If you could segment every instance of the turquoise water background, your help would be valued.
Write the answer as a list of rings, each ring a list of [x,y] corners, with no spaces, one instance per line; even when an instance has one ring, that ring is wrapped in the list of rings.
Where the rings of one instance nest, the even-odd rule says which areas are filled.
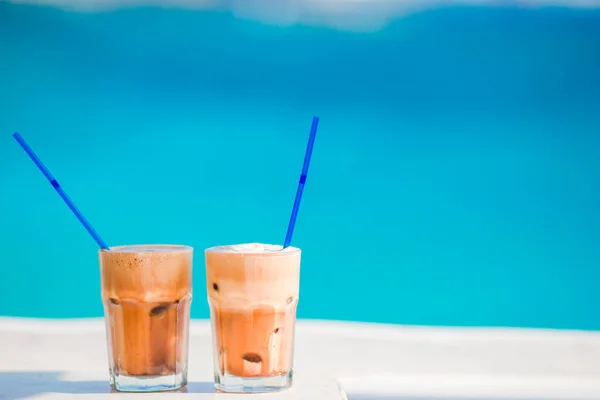
[[[0,315],[50,318],[101,317],[97,247],[10,135],[19,130],[109,244],[180,243],[195,246],[193,318],[207,318],[203,249],[213,245],[246,242],[283,242],[313,114],[322,117],[294,240],[303,252],[299,317],[432,325],[508,326],[600,329],[600,11],[559,8],[534,10],[460,7],[431,10],[406,16],[375,32],[357,32],[302,25],[282,27],[234,17],[227,12],[142,8],[99,13],[77,13],[48,8],[0,3]]]

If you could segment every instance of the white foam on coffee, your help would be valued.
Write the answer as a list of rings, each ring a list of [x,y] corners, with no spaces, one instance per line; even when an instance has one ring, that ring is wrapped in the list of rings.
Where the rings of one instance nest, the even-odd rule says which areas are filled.
[[[284,249],[282,245],[278,245],[257,243],[247,243],[243,244],[239,244],[222,246],[218,246],[210,248],[206,251],[249,254],[269,253],[292,252],[300,249],[291,246]]]

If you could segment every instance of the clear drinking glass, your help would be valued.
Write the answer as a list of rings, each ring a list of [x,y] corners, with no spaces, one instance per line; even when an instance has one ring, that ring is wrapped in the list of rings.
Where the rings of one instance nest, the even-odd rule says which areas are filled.
[[[216,389],[226,392],[266,392],[282,390],[291,386],[293,381],[293,364],[296,311],[299,295],[299,281],[301,250],[292,246],[282,250],[282,246],[252,244],[214,247],[205,250],[208,299],[210,308],[213,343],[214,377]]]
[[[192,269],[193,249],[187,246],[175,245],[137,245],[115,247],[100,250],[101,287],[106,327],[109,364],[110,383],[116,390],[140,392],[160,391],[177,389],[187,384],[188,332],[192,294]]]

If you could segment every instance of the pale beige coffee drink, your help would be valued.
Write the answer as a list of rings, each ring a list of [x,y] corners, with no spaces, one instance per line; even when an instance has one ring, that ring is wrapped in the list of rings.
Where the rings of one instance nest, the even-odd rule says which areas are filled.
[[[260,392],[281,390],[292,385],[293,377],[293,364],[296,311],[299,295],[299,280],[301,252],[299,248],[257,244],[212,247],[205,251],[207,286],[213,336],[213,353],[216,388],[228,392]]]
[[[192,248],[185,246],[159,245],[113,247],[99,252],[100,259],[102,294],[106,324],[109,359],[110,382],[118,391],[152,391],[177,389],[187,383],[188,331],[192,293]]]

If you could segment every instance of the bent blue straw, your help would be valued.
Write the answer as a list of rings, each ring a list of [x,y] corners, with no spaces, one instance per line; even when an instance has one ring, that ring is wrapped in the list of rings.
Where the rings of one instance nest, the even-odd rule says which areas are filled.
[[[294,228],[306,180],[309,167],[318,125],[319,121],[319,118],[315,116],[312,121],[312,124],[302,170],[300,177],[296,195],[285,239],[283,248],[286,248],[290,246]]]
[[[63,189],[45,166],[25,141],[17,131],[12,135],[19,144],[41,171],[75,215],[97,243],[102,249],[108,249],[108,247],[98,234],[92,227],[90,224],[76,207],[72,201],[67,195]]]

